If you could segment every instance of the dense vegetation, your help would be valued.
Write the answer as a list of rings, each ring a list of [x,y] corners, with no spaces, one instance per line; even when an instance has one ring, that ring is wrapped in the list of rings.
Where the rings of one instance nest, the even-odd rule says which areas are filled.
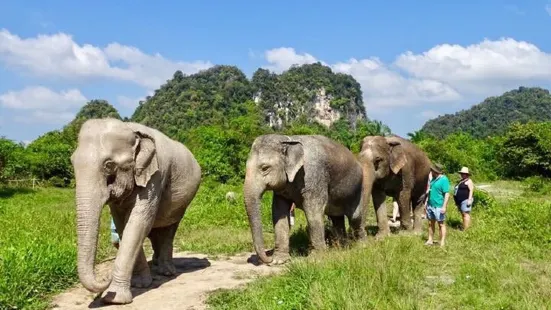
[[[438,138],[443,138],[453,133],[462,132],[468,133],[477,138],[485,138],[485,137],[505,134],[506,131],[511,124],[516,122],[523,123],[530,121],[540,122],[551,121],[551,96],[548,90],[537,87],[518,87],[520,88],[506,92],[502,95],[485,99],[482,103],[478,104],[467,110],[460,111],[453,114],[449,114],[430,120],[422,127],[422,131]]]
[[[223,183],[238,181],[244,179],[244,164],[254,138],[262,134],[274,132],[289,134],[321,134],[333,137],[357,153],[362,137],[369,134],[390,134],[390,128],[378,121],[370,121],[366,117],[359,84],[349,75],[333,73],[329,68],[318,63],[294,67],[280,75],[259,68],[250,82],[236,66],[218,66],[187,76],[178,71],[150,97],[140,103],[130,120],[150,126],[187,145],[195,155],[203,168],[204,176]],[[106,117],[121,119],[116,109],[104,100],[92,100],[77,114],[76,118],[62,129],[44,134],[26,147],[6,139],[0,139],[0,144],[5,145],[0,152],[0,180],[34,177],[57,186],[69,186],[73,177],[69,157],[75,148],[79,129],[84,121],[91,118]],[[331,110],[338,111],[328,123],[322,124],[317,120],[325,115],[314,107],[316,102],[326,102]],[[271,123],[270,117],[284,119],[280,125]]]

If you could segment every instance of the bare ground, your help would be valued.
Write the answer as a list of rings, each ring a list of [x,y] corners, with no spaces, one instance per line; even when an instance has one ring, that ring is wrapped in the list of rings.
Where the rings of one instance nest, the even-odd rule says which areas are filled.
[[[249,261],[253,253],[245,253],[230,257],[220,257],[215,260],[203,254],[191,253],[175,253],[174,259],[178,274],[174,277],[154,276],[153,284],[149,288],[141,289],[132,288],[133,303],[125,305],[104,305],[99,296],[88,291],[79,284],[75,287],[55,297],[51,304],[52,309],[89,309],[93,308],[108,309],[175,309],[192,310],[206,309],[205,301],[209,292],[223,288],[235,288],[251,281],[258,277],[277,273],[283,270],[283,267],[261,265],[257,266]],[[98,264],[97,271],[101,277],[109,271],[113,260]]]

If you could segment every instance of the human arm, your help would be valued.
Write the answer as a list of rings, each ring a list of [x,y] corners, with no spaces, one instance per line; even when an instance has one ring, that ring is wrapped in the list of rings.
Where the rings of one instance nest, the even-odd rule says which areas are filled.
[[[468,186],[469,190],[468,204],[471,205],[472,205],[473,202],[474,186],[473,182],[470,180],[465,184]]]
[[[446,192],[444,196],[444,200],[443,205],[441,211],[442,213],[446,213],[448,201],[450,196],[449,192]]]
[[[450,193],[449,194],[450,189],[450,185],[449,180],[446,179],[442,186],[442,191],[444,194],[444,200],[441,211],[442,213],[446,213],[448,201],[449,201]]]

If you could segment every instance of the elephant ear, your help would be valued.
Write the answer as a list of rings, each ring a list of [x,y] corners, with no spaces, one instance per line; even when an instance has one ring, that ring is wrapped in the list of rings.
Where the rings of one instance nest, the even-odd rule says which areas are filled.
[[[135,173],[134,177],[137,186],[145,187],[148,182],[153,174],[159,170],[157,157],[156,150],[155,141],[153,137],[144,133],[139,131],[135,131],[136,135],[136,139],[134,155],[135,161]]]
[[[296,175],[300,169],[304,164],[304,152],[302,143],[298,141],[283,141],[283,152],[285,159],[285,166],[284,168],[289,182],[293,182]]]
[[[389,160],[391,170],[394,174],[398,174],[400,170],[404,167],[407,162],[407,157],[403,147],[399,141],[393,140],[388,140],[388,144],[390,147],[390,162]]]

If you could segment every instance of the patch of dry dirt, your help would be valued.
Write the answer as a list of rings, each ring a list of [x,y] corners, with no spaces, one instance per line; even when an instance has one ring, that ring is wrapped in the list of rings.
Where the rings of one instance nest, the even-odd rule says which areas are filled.
[[[262,265],[256,266],[251,263],[247,262],[253,253],[245,253],[230,257],[221,257],[215,260],[203,254],[191,253],[174,253],[174,259],[178,274],[174,277],[154,276],[153,284],[148,288],[142,289],[132,288],[133,303],[125,305],[104,305],[96,294],[91,293],[80,285],[56,296],[51,303],[53,309],[69,309],[73,310],[97,308],[102,309],[151,309],[158,310],[165,309],[169,310],[174,309],[192,310],[206,309],[205,301],[209,292],[222,288],[235,288],[251,281],[258,277],[277,273],[283,271],[284,267]],[[112,265],[113,261],[109,261],[98,265],[97,273],[101,276],[107,273]]]

